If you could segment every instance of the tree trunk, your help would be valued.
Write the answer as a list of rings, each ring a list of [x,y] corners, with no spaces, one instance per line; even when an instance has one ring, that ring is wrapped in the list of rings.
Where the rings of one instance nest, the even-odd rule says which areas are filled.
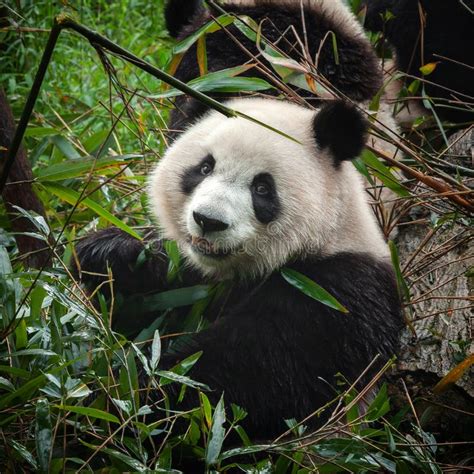
[[[396,241],[400,259],[400,265],[410,293],[410,300],[405,306],[408,323],[402,335],[402,345],[395,372],[389,376],[395,401],[399,406],[406,405],[408,393],[414,403],[418,418],[423,428],[435,434],[438,440],[471,440],[474,429],[474,376],[472,361],[474,350],[474,273],[473,230],[467,219],[456,218],[434,228],[428,225],[431,215],[429,209],[418,207],[408,218],[408,222],[400,226]],[[474,133],[469,129],[451,137],[452,147],[448,161],[472,169],[472,156]],[[439,381],[464,361],[467,368],[459,378],[453,377],[454,384],[441,390],[434,389]],[[464,184],[471,186],[473,179],[464,179]],[[419,192],[427,192],[426,188],[421,187]]]
[[[8,216],[11,222],[11,230],[16,233],[33,232],[37,233],[37,229],[29,219],[20,216],[14,206],[18,206],[26,210],[45,217],[44,207],[36,195],[32,187],[33,175],[24,148],[20,147],[14,163],[9,174],[9,179],[2,194]],[[49,248],[44,241],[24,235],[15,235],[20,255],[25,258],[27,265],[36,268],[51,265],[51,256]],[[11,143],[15,129],[15,124],[12,112],[7,100],[4,90],[0,88],[0,174],[6,158],[6,152]]]

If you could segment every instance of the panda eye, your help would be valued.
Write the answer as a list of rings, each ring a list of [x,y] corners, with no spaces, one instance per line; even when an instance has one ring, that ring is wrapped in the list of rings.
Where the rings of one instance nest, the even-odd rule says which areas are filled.
[[[210,175],[212,173],[213,169],[213,168],[212,164],[208,162],[205,162],[201,165],[200,170],[201,175],[206,176]]]
[[[266,196],[270,193],[270,189],[269,188],[266,184],[260,183],[255,186],[255,193],[260,196]]]

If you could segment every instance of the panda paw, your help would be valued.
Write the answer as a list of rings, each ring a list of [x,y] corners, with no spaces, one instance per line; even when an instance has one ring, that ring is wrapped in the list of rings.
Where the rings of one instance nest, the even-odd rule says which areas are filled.
[[[141,294],[162,288],[162,282],[167,270],[167,258],[163,251],[155,252],[151,255],[146,254],[147,243],[160,242],[150,236],[142,241],[117,228],[113,227],[89,234],[76,245],[76,258],[73,267],[73,273],[91,292],[101,284],[105,293],[110,292],[110,286],[103,283],[113,280],[113,290],[124,295]]]

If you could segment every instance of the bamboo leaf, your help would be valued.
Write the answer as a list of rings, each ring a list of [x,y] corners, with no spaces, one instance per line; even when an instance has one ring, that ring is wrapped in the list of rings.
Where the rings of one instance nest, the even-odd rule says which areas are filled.
[[[43,473],[48,473],[49,471],[50,456],[53,443],[53,438],[49,404],[48,400],[43,398],[37,401],[36,410],[36,427],[35,432],[36,448],[39,465],[39,471]]]
[[[200,76],[205,76],[208,72],[207,54],[206,43],[206,36],[204,35],[198,39],[197,44],[197,55],[198,63],[200,74]]]
[[[33,468],[36,472],[38,469],[38,465],[32,454],[29,452],[27,448],[16,441],[13,439],[9,439],[9,443],[16,453],[33,467]]]
[[[160,385],[166,385],[165,381],[172,382],[177,382],[183,385],[202,390],[210,391],[210,387],[205,384],[195,381],[190,378],[186,376],[180,375],[170,371],[158,371],[156,375],[161,376]]]
[[[145,312],[150,312],[163,311],[169,309],[191,305],[192,304],[207,297],[209,294],[210,287],[203,285],[197,285],[192,287],[188,287],[171,290],[166,291],[149,296],[144,297],[139,295],[128,298],[120,308],[121,313],[125,313],[130,310],[140,313]]]
[[[410,195],[409,191],[404,188],[389,168],[377,158],[375,154],[365,148],[360,156],[361,161],[372,170],[373,174],[389,189],[396,193],[398,195],[402,197],[409,197]]]
[[[463,361],[459,364],[455,366],[452,370],[437,383],[433,390],[435,394],[440,394],[448,390],[452,386],[467,372],[470,367],[474,365],[474,354],[471,354]]]
[[[123,230],[141,241],[141,237],[130,227],[117,218],[89,197],[80,200],[80,204],[92,210],[98,215],[117,227]],[[49,181],[41,184],[48,191],[72,205],[76,205],[80,198],[79,192],[66,187]]]
[[[109,413],[95,408],[78,406],[64,405],[54,405],[54,407],[62,411],[66,411],[74,413],[92,418],[100,419],[111,422],[115,423],[120,424],[120,420],[115,416]]]
[[[36,172],[36,180],[40,182],[47,181],[56,181],[80,177],[92,170],[95,173],[103,172],[112,167],[115,170],[118,165],[123,165],[143,158],[143,155],[139,154],[130,154],[128,155],[116,156],[99,159],[89,158],[78,160],[65,161],[60,163],[49,166],[46,168],[41,169]]]
[[[55,146],[66,158],[71,159],[76,159],[80,158],[80,154],[71,144],[67,139],[60,135],[56,135],[51,138],[51,141]]]
[[[215,19],[208,23],[186,38],[176,45],[173,49],[173,55],[181,54],[185,53],[192,45],[198,41],[198,39],[204,35],[213,33],[219,30],[224,27],[228,26],[235,21],[235,17],[230,14],[224,14]]]
[[[283,268],[281,271],[283,278],[290,284],[301,291],[308,296],[318,301],[327,306],[344,313],[349,313],[349,311],[322,287],[304,275],[290,268]]]
[[[193,90],[201,92],[226,92],[259,91],[275,88],[263,79],[252,77],[235,77],[240,74],[254,67],[254,64],[225,69],[220,71],[210,73],[192,80],[187,83],[188,86],[193,88]],[[154,98],[169,98],[178,96],[184,94],[183,92],[174,88],[157,95],[151,96]]]
[[[225,432],[224,425],[226,418],[223,395],[222,395],[214,411],[211,428],[211,437],[206,449],[205,461],[207,466],[211,466],[217,463],[222,447],[225,436]]]
[[[154,334],[154,336],[151,348],[151,358],[150,362],[151,370],[154,371],[158,366],[160,360],[161,354],[161,340],[160,335],[158,330],[156,330]]]
[[[430,62],[420,67],[419,69],[423,76],[427,76],[434,72],[438,64],[438,62]]]

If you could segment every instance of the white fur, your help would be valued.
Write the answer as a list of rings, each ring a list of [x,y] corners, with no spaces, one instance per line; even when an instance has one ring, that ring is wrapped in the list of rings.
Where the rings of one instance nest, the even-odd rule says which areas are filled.
[[[208,274],[221,277],[230,275],[251,276],[267,273],[285,264],[291,257],[312,254],[325,256],[343,252],[366,252],[378,258],[387,258],[387,247],[366,198],[362,179],[351,162],[345,162],[336,171],[331,157],[318,150],[312,132],[312,122],[315,112],[287,102],[270,99],[236,99],[226,105],[259,120],[295,138],[300,144],[293,141],[244,118],[227,118],[214,110],[191,127],[172,145],[155,170],[149,182],[150,205],[166,237],[177,241],[182,251],[192,263]],[[250,188],[254,175],[269,172],[274,178],[281,205],[281,215],[268,225],[261,224],[254,216]],[[227,230],[204,236],[218,248],[233,249],[236,253],[223,259],[215,259],[197,254],[187,241],[190,235],[200,236],[200,230],[191,217],[194,210],[231,224]],[[181,177],[188,168],[196,165],[210,153],[216,160],[215,170],[187,197],[181,190]]]

